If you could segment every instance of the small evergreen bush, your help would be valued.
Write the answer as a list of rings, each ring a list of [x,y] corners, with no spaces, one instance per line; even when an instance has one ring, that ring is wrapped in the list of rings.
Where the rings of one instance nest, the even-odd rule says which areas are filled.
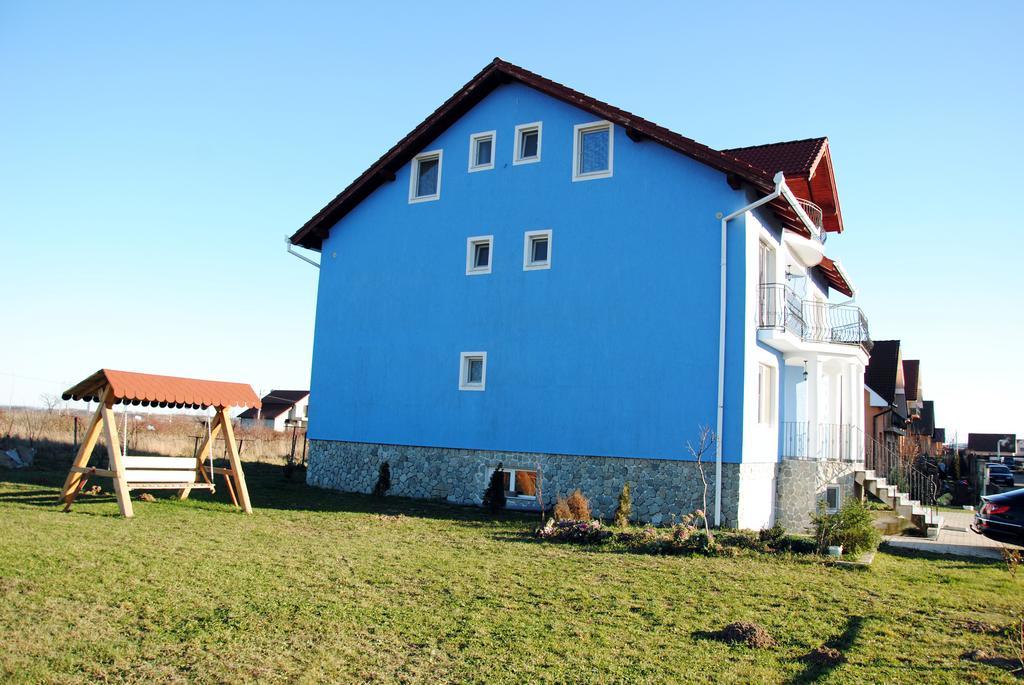
[[[384,497],[386,493],[391,487],[391,480],[389,462],[383,462],[379,468],[379,473],[377,481],[373,489],[373,495],[376,497]]]
[[[615,514],[615,525],[621,527],[628,527],[632,509],[631,494],[628,481],[625,482],[619,495],[618,504]]]
[[[499,463],[497,467],[492,474],[490,481],[483,495],[483,507],[492,514],[496,514],[503,510],[506,506],[506,496],[505,492],[503,464]]]
[[[823,551],[827,546],[842,545],[844,554],[856,555],[877,550],[881,540],[881,533],[875,528],[871,512],[858,499],[850,499],[835,514],[827,514],[820,511],[813,519],[819,551]]]
[[[761,543],[773,549],[779,549],[786,535],[785,529],[778,523],[769,528],[759,530],[758,537]]]

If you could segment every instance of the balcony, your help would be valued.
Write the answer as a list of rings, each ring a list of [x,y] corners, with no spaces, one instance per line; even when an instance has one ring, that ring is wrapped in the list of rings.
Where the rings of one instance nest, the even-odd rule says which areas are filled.
[[[782,423],[782,444],[781,457],[791,459],[822,460],[853,462],[860,462],[865,460],[865,435],[855,426],[844,424],[816,424],[812,432],[810,423],[805,421],[790,421]]]
[[[804,342],[852,345],[860,345],[867,353],[872,349],[867,320],[860,308],[853,305],[839,305],[823,302],[804,300],[787,284],[769,283],[760,285],[759,294],[758,329],[787,332]]]
[[[823,213],[821,208],[813,202],[798,198],[798,202],[801,208],[818,230],[822,243],[825,239],[825,234],[823,226]]]

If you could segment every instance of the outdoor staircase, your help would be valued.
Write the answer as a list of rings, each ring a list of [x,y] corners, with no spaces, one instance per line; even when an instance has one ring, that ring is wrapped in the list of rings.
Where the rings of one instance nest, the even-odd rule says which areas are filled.
[[[923,505],[919,501],[911,499],[909,495],[901,492],[895,484],[888,483],[885,477],[878,476],[873,469],[855,471],[855,481],[865,492],[869,493],[894,510],[896,514],[910,522],[922,532],[927,535],[936,534],[941,527],[943,522],[936,508]]]

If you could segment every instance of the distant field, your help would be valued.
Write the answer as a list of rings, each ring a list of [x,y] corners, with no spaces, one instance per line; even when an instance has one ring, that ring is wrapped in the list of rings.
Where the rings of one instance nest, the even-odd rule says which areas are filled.
[[[64,456],[57,455],[35,472],[0,472],[0,680],[8,682],[371,682],[375,683],[682,682],[1020,682],[998,667],[960,659],[968,649],[1007,654],[1005,637],[967,629],[968,619],[1004,627],[1020,604],[1021,588],[1000,564],[880,553],[870,571],[841,570],[808,558],[689,558],[644,556],[534,543],[527,534],[535,522],[520,517],[491,522],[477,510],[396,499],[378,500],[324,492],[282,478],[280,467],[250,463],[247,467],[255,514],[249,518],[200,493],[190,502],[136,502],[136,519],[120,519],[112,497],[87,497],[68,515],[54,504]],[[723,644],[701,635],[738,619],[760,622],[779,642],[767,651]],[[823,642],[843,650],[847,661],[833,668],[808,663],[802,657]]]

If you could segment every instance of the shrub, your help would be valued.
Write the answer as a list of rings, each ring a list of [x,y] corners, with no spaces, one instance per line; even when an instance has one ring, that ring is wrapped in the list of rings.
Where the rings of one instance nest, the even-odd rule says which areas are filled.
[[[545,526],[537,530],[536,534],[538,538],[551,541],[594,543],[600,542],[610,537],[612,533],[604,528],[599,521],[554,520],[550,519]]]
[[[615,524],[620,527],[628,527],[632,509],[631,494],[628,481],[625,482],[619,495],[618,504],[615,514]]]
[[[388,462],[383,462],[379,468],[379,473],[377,481],[373,489],[373,495],[376,497],[383,497],[390,488],[391,484],[390,468]]]
[[[769,547],[775,549],[779,549],[786,535],[785,529],[780,524],[776,523],[770,528],[763,529],[759,531],[758,536],[760,542]]]
[[[937,498],[937,504],[941,506],[948,506],[952,505],[953,497],[952,493],[945,493]]]
[[[870,512],[859,500],[851,499],[846,502],[839,511],[833,514],[820,513],[813,518],[819,550],[824,551],[825,546],[842,545],[845,554],[855,555],[876,550],[881,541],[881,533],[873,526],[873,519]]]
[[[554,507],[553,514],[554,520],[558,521],[565,520],[573,520],[573,515],[565,498],[558,496]]]
[[[571,493],[566,501],[571,514],[572,519],[578,521],[589,521],[591,518],[591,511],[589,501],[578,488]]]
[[[506,504],[506,500],[503,465],[500,462],[492,474],[488,485],[483,495],[483,507],[492,514],[497,514],[505,508]]]

